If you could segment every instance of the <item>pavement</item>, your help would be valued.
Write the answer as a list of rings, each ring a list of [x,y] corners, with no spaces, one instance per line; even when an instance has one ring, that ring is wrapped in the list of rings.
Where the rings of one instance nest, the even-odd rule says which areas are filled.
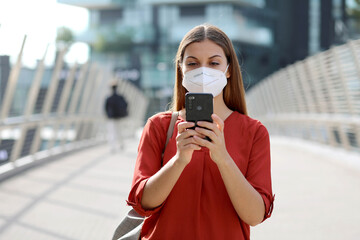
[[[261,224],[252,228],[252,239],[281,240],[353,240],[360,240],[360,154],[346,152],[345,150],[326,147],[319,144],[304,141],[281,138],[271,138],[273,192],[276,194],[273,216]]]
[[[111,239],[114,230],[129,208],[125,201],[129,192],[136,155],[138,139],[127,139],[125,150],[112,154],[106,144],[79,151],[35,168],[0,183],[0,240],[26,239],[31,240],[94,240]],[[336,240],[340,239],[355,240],[360,239],[360,156],[337,149],[318,150],[323,148],[307,143],[272,137],[272,166],[273,190],[276,195],[275,206],[272,217],[261,224],[252,228],[251,239],[278,240],[317,239]]]
[[[75,153],[33,169],[0,183],[0,240],[15,240],[20,239],[35,240],[76,240],[85,239],[90,240],[111,239],[113,232],[128,208],[125,201],[131,186],[131,182],[136,155],[137,139],[132,139],[127,142],[125,150],[114,154],[110,153],[110,148],[106,145],[89,148]]]

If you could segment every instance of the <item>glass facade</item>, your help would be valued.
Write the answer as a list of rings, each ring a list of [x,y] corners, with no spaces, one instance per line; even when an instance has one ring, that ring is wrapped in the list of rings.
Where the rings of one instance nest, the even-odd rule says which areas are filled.
[[[284,0],[222,0],[218,1],[206,0],[95,0],[90,1],[76,0],[58,0],[58,2],[86,7],[90,13],[90,27],[88,33],[83,36],[81,40],[88,42],[92,49],[92,59],[111,63],[121,76],[125,76],[125,72],[138,71],[140,76],[135,83],[147,92],[148,96],[152,97],[165,104],[171,95],[174,79],[174,59],[178,45],[185,33],[195,26],[204,23],[209,23],[218,26],[227,34],[234,44],[242,69],[246,89],[250,88],[265,77],[278,69],[319,51],[330,47],[335,41],[337,35],[334,29],[334,24],[339,23],[339,19],[343,19],[343,8],[345,0],[305,0],[296,2]],[[161,106],[159,110],[164,110],[165,106]]]
[[[58,2],[86,7],[90,14],[90,29],[80,40],[88,42],[92,49],[91,58],[103,62],[110,62],[118,72],[120,76],[124,76],[123,72],[136,70],[140,71],[140,78],[137,83],[147,94],[161,105],[159,110],[164,110],[171,95],[174,82],[174,59],[179,42],[190,29],[199,24],[208,23],[218,26],[229,36],[235,46],[244,74],[244,79],[247,89],[275,70],[275,39],[274,35],[275,21],[274,16],[268,13],[265,0],[224,1],[154,0],[112,1],[108,0],[90,1],[86,2],[74,0],[59,0]]]
[[[313,54],[317,53],[320,49],[320,30],[319,32],[320,26],[320,14],[321,16],[320,9],[320,0],[315,0],[308,2],[310,3],[309,10],[309,54]]]

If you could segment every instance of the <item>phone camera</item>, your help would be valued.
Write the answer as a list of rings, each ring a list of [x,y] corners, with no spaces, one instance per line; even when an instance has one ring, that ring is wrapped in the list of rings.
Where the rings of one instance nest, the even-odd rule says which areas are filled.
[[[195,96],[190,96],[188,97],[189,101],[188,100],[189,106],[188,105],[190,111],[191,110],[193,109],[193,101],[195,98]]]

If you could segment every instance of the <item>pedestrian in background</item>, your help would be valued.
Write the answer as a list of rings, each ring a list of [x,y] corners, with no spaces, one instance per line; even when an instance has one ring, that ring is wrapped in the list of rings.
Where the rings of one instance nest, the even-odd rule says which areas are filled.
[[[270,163],[270,144],[267,129],[257,120],[250,118],[247,113],[244,90],[240,67],[232,43],[223,31],[212,25],[202,25],[196,27],[186,34],[179,46],[176,58],[176,73],[172,111],[178,111],[179,115],[174,128],[174,132],[163,154],[166,138],[166,133],[173,113],[169,112],[159,113],[149,118],[144,128],[139,145],[132,186],[127,202],[141,215],[146,216],[141,232],[141,239],[212,240],[232,239],[245,240],[250,239],[250,227],[259,224],[271,215],[274,197],[272,193]],[[196,124],[186,121],[185,104],[185,93],[190,92],[201,92],[205,85],[208,93],[212,93],[214,106],[212,118],[213,122],[197,122],[199,127],[191,129]],[[207,136],[211,141],[206,140]]]
[[[123,150],[125,146],[124,145],[124,141],[122,132],[123,130],[123,123],[124,123],[123,119],[128,115],[127,106],[127,102],[123,96],[117,93],[117,83],[112,83],[111,88],[112,94],[106,98],[105,105],[105,111],[108,118],[108,137],[107,135],[109,145],[112,153],[114,153],[119,150]]]

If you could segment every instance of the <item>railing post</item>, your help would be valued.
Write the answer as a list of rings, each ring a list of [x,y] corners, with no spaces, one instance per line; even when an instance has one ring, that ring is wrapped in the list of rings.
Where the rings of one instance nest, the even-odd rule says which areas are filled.
[[[316,98],[317,102],[317,113],[321,115],[322,114],[326,114],[328,113],[327,109],[328,109],[326,105],[327,101],[326,97],[324,93],[325,90],[322,88],[319,75],[320,64],[319,61],[318,56],[313,56],[303,61],[305,62],[304,63],[304,67],[308,70],[309,78],[309,83],[312,83],[313,90],[315,93]],[[329,138],[329,142],[331,146],[337,146],[336,140],[333,133],[333,125],[330,123],[325,122],[326,127]]]
[[[350,94],[348,90],[348,88],[346,84],[346,79],[344,75],[343,69],[342,69],[340,60],[339,59],[339,52],[338,54],[339,47],[337,48],[333,48],[330,50],[334,57],[335,62],[337,67],[337,71],[339,74],[340,83],[342,87],[343,93],[342,95],[344,96],[349,113],[352,115],[355,113],[354,108],[354,104],[351,100],[350,98]],[[349,45],[344,45],[346,46],[341,46],[344,47]],[[348,50],[350,51],[347,47],[346,50]]]
[[[0,126],[4,123],[6,118],[8,118],[13,100],[16,87],[21,69],[23,52],[26,41],[27,36],[25,35],[23,39],[22,45],[20,51],[18,55],[17,61],[15,65],[11,70],[9,76],[5,92],[4,93],[3,100],[0,111]],[[11,153],[9,153],[10,157],[14,154],[14,149],[16,144],[16,140],[15,139],[15,144],[12,148]],[[24,134],[22,130],[24,130],[21,128],[20,134]],[[0,145],[2,141],[2,140],[1,136],[0,139]]]
[[[321,67],[322,73],[324,77],[327,89],[328,94],[331,100],[332,105],[334,113],[339,114],[341,114],[342,108],[342,107],[339,101],[341,101],[335,96],[338,95],[342,95],[346,94],[343,89],[337,88],[334,85],[331,81],[331,77],[329,75],[329,69],[327,69],[325,64],[332,61],[332,60],[337,58],[334,52],[333,48],[325,52],[320,54],[319,56],[323,58],[319,61]],[[341,145],[346,149],[349,150],[350,148],[350,144],[344,128],[342,123],[338,122],[336,122],[335,126],[339,133],[341,141]],[[342,81],[341,76],[341,74],[338,78],[340,83]]]
[[[78,119],[76,112],[80,97],[81,91],[83,88],[88,71],[89,67],[89,63],[87,62],[81,66],[80,71],[75,84],[74,90],[71,97],[69,104],[69,107],[67,113],[67,117],[64,129],[64,132],[67,134],[73,127],[75,132]],[[65,138],[61,141],[60,145],[62,146],[66,143],[66,139]]]
[[[285,72],[286,71],[289,77],[288,82],[289,80],[294,97],[294,102],[295,108],[296,106],[295,112],[301,113],[304,112],[308,112],[308,110],[303,91],[303,87],[301,83],[301,81],[299,81],[295,67],[295,66],[300,63],[296,63],[290,67],[286,68]]]
[[[66,53],[67,49],[62,49],[64,50],[61,50],[59,55],[56,61],[55,67],[48,88],[45,98],[43,107],[42,112],[45,118],[51,111],[51,109],[55,100],[55,95],[58,88],[59,78],[60,71],[62,70],[63,64],[63,60]]]
[[[92,138],[94,130],[94,125],[93,127],[94,120],[94,116],[97,111],[94,108],[98,105],[95,103],[101,101],[101,99],[97,97],[99,96],[100,85],[103,78],[103,69],[99,68],[93,79],[93,86],[90,90],[89,97],[90,95],[90,97],[88,101],[87,106],[85,109],[87,115],[92,118],[90,122],[87,126],[85,133],[87,134],[86,137],[88,138]],[[97,119],[102,118],[99,115]]]
[[[30,116],[33,112],[35,103],[38,95],[43,74],[45,65],[44,64],[48,49],[48,45],[47,47],[44,54],[42,59],[38,64],[38,65],[33,82],[31,85],[26,103],[26,106],[24,112],[24,118],[25,122],[30,120]],[[20,157],[21,151],[24,147],[25,134],[26,134],[28,129],[28,125],[26,122],[21,125],[21,133],[20,137],[15,143],[11,157],[10,161],[14,161]],[[35,133],[38,131],[38,127],[36,125],[35,130],[36,128]],[[32,146],[34,141],[30,144],[30,150]]]
[[[105,103],[104,102],[106,98],[107,91],[109,90],[110,82],[113,81],[114,76],[113,75],[110,69],[112,68],[108,67],[107,67],[104,74],[103,79],[100,79],[100,83],[99,81],[100,86],[97,92],[97,96],[98,101],[95,102],[95,110],[94,108],[95,114],[99,115],[98,120],[97,118],[98,123],[96,127],[94,128],[92,133],[94,137],[98,136],[100,132],[102,132],[102,136],[106,136],[107,133],[105,127],[104,129],[104,125],[106,122],[105,112],[104,107]]]
[[[71,89],[73,86],[74,81],[77,69],[78,69],[78,65],[76,62],[70,69],[66,78],[64,88],[61,96],[60,101],[57,112],[59,116],[63,116],[65,112],[66,107],[69,102],[71,95],[70,96]]]
[[[76,127],[77,139],[79,140],[83,140],[84,134],[87,127],[88,121],[88,119],[86,115],[86,110],[91,90],[94,80],[96,77],[96,73],[98,69],[97,63],[96,65],[94,62],[90,68],[89,76],[88,74],[87,78],[86,85],[85,85],[82,97],[80,100],[79,118],[77,122]]]
[[[353,58],[357,74],[357,79],[360,79],[360,58],[359,54],[360,50],[360,42],[358,41],[357,40],[358,48],[358,53],[356,52],[356,48],[355,41],[351,41],[348,43],[349,47],[349,48]],[[357,144],[358,148],[360,148],[360,124],[357,126],[355,126],[355,132]],[[357,106],[359,107],[355,110],[354,108],[354,114],[360,115],[360,106]],[[359,91],[360,93],[360,88]]]
[[[14,67],[11,69],[5,93],[4,94],[3,103],[1,107],[0,116],[0,121],[4,122],[6,118],[8,118],[13,100],[16,87],[21,69],[23,52],[26,40],[26,34],[23,39],[22,45],[20,51],[18,55],[17,61]],[[14,155],[18,154],[19,150],[19,145],[18,141],[15,140],[15,144],[12,148],[10,155],[10,161],[12,161]],[[23,127],[20,127],[20,138],[22,138],[25,133],[23,132],[26,131]],[[2,140],[0,137],[0,145]]]
[[[304,64],[301,60],[301,62],[295,63],[293,70],[295,73],[297,77],[297,83],[300,87],[302,91],[302,95],[303,101],[299,104],[303,104],[304,106],[304,110],[303,112],[307,113],[316,112],[314,109],[313,100],[312,102],[313,98],[311,96],[311,91],[308,85],[307,78],[306,80],[304,68]],[[299,71],[300,68],[302,68],[302,71]]]
[[[66,78],[64,87],[61,94],[59,103],[57,111],[57,119],[53,126],[54,137],[50,140],[49,144],[49,148],[52,148],[55,144],[56,141],[59,136],[60,130],[63,134],[62,138],[66,138],[64,123],[65,119],[63,115],[65,110],[66,105],[68,102],[70,95],[70,91],[73,84],[77,68],[77,64],[75,63],[70,69]],[[61,129],[61,125],[64,127]]]
[[[45,64],[44,63],[47,55],[48,49],[49,46],[47,46],[44,54],[42,60],[38,62],[38,64],[34,79],[31,85],[28,96],[28,99],[26,103],[26,106],[24,114],[25,119],[27,119],[33,114],[34,108],[38,95],[45,68]]]
[[[9,114],[14,94],[21,68],[22,62],[21,64],[23,52],[26,40],[26,34],[23,39],[22,45],[20,51],[18,55],[17,61],[14,67],[11,69],[5,93],[4,92],[3,103],[1,109],[0,116],[0,120],[4,121],[8,116]]]
[[[268,100],[271,107],[272,113],[272,115],[276,115],[279,112],[277,108],[278,107],[274,98],[274,94],[273,94],[270,81],[271,81],[271,76],[265,80],[263,84],[266,91]]]
[[[31,148],[31,154],[34,154],[39,150],[41,142],[41,132],[43,129],[46,123],[49,121],[48,116],[52,106],[55,99],[55,95],[58,85],[58,81],[60,70],[62,69],[63,63],[63,59],[67,49],[63,49],[58,56],[56,60],[55,67],[52,76],[45,98],[43,107],[41,113],[43,115],[43,119],[41,123],[39,125],[36,131],[34,136],[34,140],[33,144]],[[55,133],[53,137],[57,137],[55,135]],[[54,129],[53,132],[54,134]]]

